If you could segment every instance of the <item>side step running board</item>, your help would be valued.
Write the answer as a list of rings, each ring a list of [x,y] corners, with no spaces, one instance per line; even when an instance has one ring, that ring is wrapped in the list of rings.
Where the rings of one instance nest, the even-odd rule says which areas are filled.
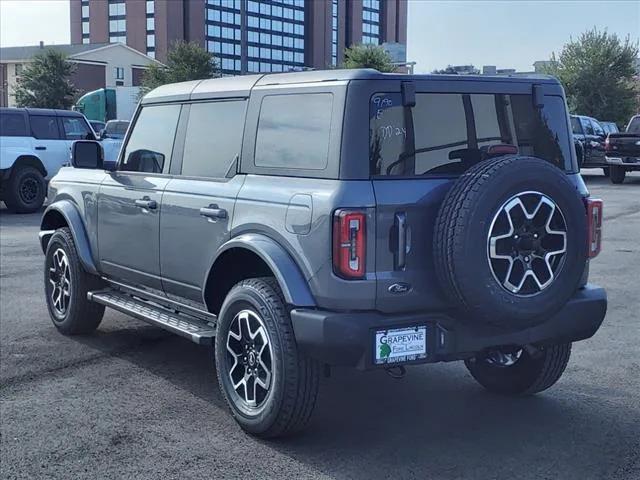
[[[92,292],[88,292],[87,296],[90,301],[96,302],[172,332],[189,339],[198,344],[205,345],[211,345],[215,336],[215,324],[184,313],[178,313],[155,303],[145,301],[115,290],[108,289]]]

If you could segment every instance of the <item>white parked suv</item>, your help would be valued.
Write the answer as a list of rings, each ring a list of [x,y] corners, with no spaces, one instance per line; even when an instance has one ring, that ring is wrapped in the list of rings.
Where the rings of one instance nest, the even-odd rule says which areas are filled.
[[[30,213],[40,209],[46,196],[46,187],[48,179],[55,175],[63,165],[69,165],[71,146],[75,140],[96,138],[86,119],[81,113],[63,110],[20,108],[0,108],[0,197],[11,211],[19,213]]]

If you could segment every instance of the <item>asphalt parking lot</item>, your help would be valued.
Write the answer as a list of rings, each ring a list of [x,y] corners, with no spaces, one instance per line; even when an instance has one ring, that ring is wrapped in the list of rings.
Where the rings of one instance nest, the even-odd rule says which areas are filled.
[[[594,338],[575,345],[568,369],[556,387],[532,398],[510,399],[489,394],[473,381],[461,363],[411,367],[406,378],[398,382],[382,372],[363,373],[335,369],[331,378],[322,380],[319,403],[308,429],[298,437],[272,442],[256,440],[244,434],[229,416],[218,389],[209,350],[123,315],[109,310],[96,335],[66,338],[55,331],[47,314],[42,291],[42,255],[36,239],[40,215],[12,215],[0,209],[0,349],[1,478],[25,478],[164,478],[301,478],[498,479],[640,479],[640,256],[640,173],[631,174],[624,185],[611,185],[597,170],[584,175],[592,194],[605,200],[604,250],[591,266],[591,281],[607,287],[610,303],[606,322]]]

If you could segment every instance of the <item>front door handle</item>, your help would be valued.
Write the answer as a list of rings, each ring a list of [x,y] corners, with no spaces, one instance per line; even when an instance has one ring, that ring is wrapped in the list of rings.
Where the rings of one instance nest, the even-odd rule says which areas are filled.
[[[35,146],[35,150],[45,150],[48,148],[45,146]]]
[[[148,197],[143,197],[145,198],[135,200],[135,205],[141,208],[150,209],[156,209],[157,207],[157,202],[154,200],[149,199]]]
[[[200,215],[212,219],[227,219],[227,211],[224,209],[218,207],[218,205],[213,204],[206,207],[200,208]]]

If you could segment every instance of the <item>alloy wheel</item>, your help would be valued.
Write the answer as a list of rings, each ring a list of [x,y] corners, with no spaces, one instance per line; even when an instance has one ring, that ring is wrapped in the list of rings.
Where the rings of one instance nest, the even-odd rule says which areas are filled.
[[[258,409],[267,401],[273,382],[273,367],[274,361],[272,348],[264,321],[258,314],[251,310],[245,309],[235,315],[230,324],[226,341],[227,372],[235,399],[248,409]]]
[[[489,229],[487,253],[490,266],[494,278],[505,289],[516,296],[532,296],[540,293],[550,286],[558,275],[564,263],[567,251],[567,227],[563,213],[553,200],[540,192],[526,191],[513,196],[502,205],[496,214]]]
[[[68,258],[64,250],[59,248],[53,253],[51,265],[49,269],[49,282],[51,286],[50,296],[52,305],[57,314],[61,316],[65,315],[68,309],[71,296],[71,276]]]

